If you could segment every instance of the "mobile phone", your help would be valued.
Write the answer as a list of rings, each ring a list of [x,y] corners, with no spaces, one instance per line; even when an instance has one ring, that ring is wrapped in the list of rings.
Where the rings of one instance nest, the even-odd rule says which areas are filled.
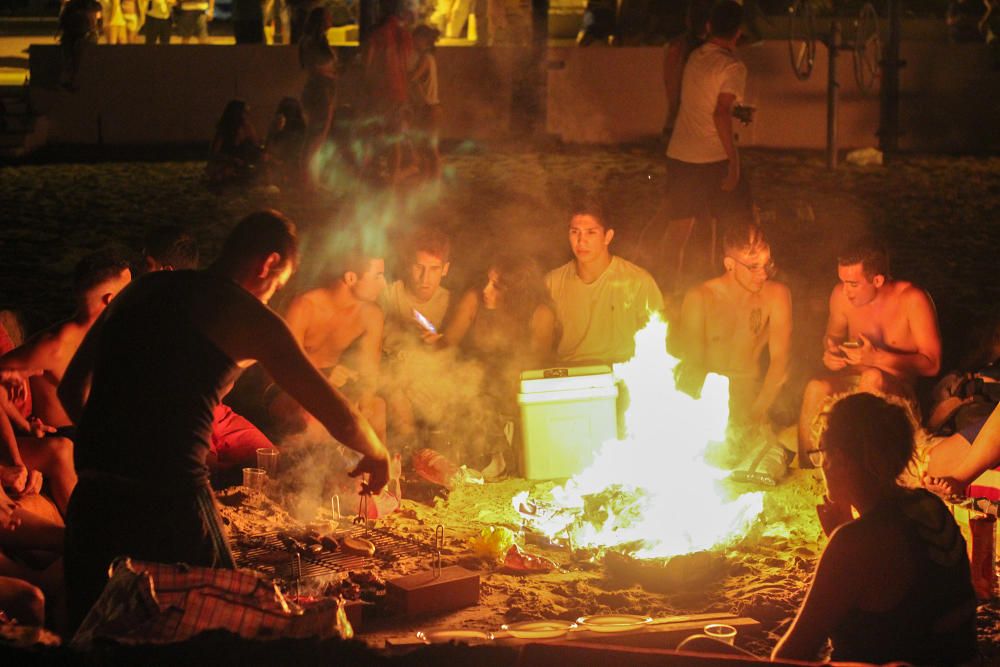
[[[841,347],[849,349],[856,349],[861,347],[862,345],[861,341],[857,340],[844,340],[840,345]]]

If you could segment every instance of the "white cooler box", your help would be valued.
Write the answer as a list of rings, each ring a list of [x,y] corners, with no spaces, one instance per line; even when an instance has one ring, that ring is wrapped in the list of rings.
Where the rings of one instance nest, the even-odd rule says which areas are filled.
[[[569,477],[585,469],[592,461],[596,452],[604,442],[617,437],[617,412],[616,405],[618,390],[610,366],[588,366],[573,368],[555,368],[522,372],[518,402],[520,406],[523,435],[523,471],[526,479],[548,479]]]

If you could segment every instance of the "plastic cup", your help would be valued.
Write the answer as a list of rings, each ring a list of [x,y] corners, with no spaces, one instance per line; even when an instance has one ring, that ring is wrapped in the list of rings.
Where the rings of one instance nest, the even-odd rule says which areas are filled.
[[[337,522],[342,518],[340,498],[339,495],[333,495],[331,498],[331,509],[332,517],[333,521]]]
[[[275,448],[258,448],[256,452],[257,467],[265,471],[268,477],[275,478],[278,470],[279,450]]]
[[[253,491],[262,492],[264,488],[267,477],[266,471],[261,468],[256,468],[248,467],[243,469],[243,486]]]
[[[703,630],[704,634],[712,638],[725,643],[729,645],[733,645],[737,634],[736,628],[728,624],[715,623],[704,626]]]

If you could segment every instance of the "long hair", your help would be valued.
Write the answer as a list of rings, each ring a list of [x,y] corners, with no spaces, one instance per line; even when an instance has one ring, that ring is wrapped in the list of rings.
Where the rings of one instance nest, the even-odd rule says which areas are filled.
[[[245,122],[245,116],[248,106],[246,102],[242,100],[235,99],[228,102],[216,126],[216,135],[215,140],[225,147],[235,147],[238,134]]]
[[[489,267],[498,273],[503,317],[511,328],[520,332],[526,331],[537,308],[541,305],[550,305],[550,296],[545,286],[543,274],[537,263],[532,258],[511,254],[505,254],[498,257]]]

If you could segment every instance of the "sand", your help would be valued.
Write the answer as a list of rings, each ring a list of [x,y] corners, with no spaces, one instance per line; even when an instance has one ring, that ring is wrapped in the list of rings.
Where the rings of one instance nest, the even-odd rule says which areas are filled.
[[[1000,230],[995,218],[1000,206],[1000,158],[905,156],[886,168],[845,166],[834,172],[825,171],[820,154],[747,151],[744,160],[783,278],[792,287],[795,304],[793,395],[817,366],[827,296],[836,279],[834,259],[838,242],[868,230],[882,234],[893,248],[895,273],[927,288],[936,300],[945,341],[945,369],[955,365],[967,349],[974,324],[997,309],[1000,285],[994,278]],[[384,621],[371,627],[373,642],[431,624],[486,629],[514,620],[576,616],[611,611],[657,615],[725,610],[759,619],[763,632],[741,644],[764,656],[786,628],[801,601],[823,542],[813,509],[822,488],[816,473],[797,472],[766,496],[764,520],[745,540],[724,550],[724,566],[716,580],[693,589],[652,592],[636,584],[612,579],[601,564],[576,560],[560,549],[530,546],[559,563],[560,571],[526,578],[503,573],[469,553],[467,540],[487,525],[519,526],[509,499],[534,485],[521,479],[457,489],[448,502],[430,508],[407,499],[388,527],[431,540],[435,525],[446,526],[446,562],[484,570],[481,606],[417,623]],[[287,211],[307,232],[328,226],[343,209],[344,197],[330,194],[208,193],[201,185],[202,162],[127,163],[29,165],[0,168],[0,204],[6,220],[0,228],[0,306],[22,311],[31,328],[71,312],[67,277],[81,253],[115,242],[137,250],[143,235],[153,224],[178,223],[192,227],[210,258],[237,217],[264,205]],[[569,259],[564,230],[567,202],[586,189],[603,193],[618,229],[617,252],[632,257],[643,225],[658,215],[664,168],[657,146],[525,148],[458,146],[447,158],[446,187],[434,197],[440,221],[452,229],[456,251],[450,285],[457,287],[481,269],[481,259],[496,246],[527,247],[548,267]],[[1000,660],[1000,614],[996,605],[982,605],[979,617],[981,645],[990,658]]]

